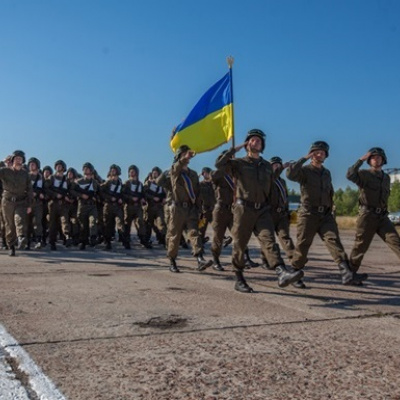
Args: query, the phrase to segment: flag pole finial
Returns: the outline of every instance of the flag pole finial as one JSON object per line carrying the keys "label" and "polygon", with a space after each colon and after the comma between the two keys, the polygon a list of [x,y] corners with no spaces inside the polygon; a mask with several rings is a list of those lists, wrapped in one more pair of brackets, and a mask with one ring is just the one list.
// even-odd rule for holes
{"label": "flag pole finial", "polygon": [[231,69],[233,65],[234,61],[234,60],[233,56],[228,56],[227,59],[228,67]]}

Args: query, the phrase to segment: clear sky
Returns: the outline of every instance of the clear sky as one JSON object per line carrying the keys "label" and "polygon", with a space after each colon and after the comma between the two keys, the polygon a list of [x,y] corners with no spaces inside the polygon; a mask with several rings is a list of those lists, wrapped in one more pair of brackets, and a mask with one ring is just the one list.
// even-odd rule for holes
{"label": "clear sky", "polygon": [[[279,154],[285,161],[297,159],[306,154],[312,141],[325,140],[331,145],[331,153],[325,165],[331,170],[335,188],[348,186],[345,176],[347,168],[374,145],[386,149],[390,167],[400,167],[400,0],[258,0],[237,1],[215,0],[146,0],[0,0],[0,159],[16,149],[25,150],[27,157],[36,156],[45,165],[60,159],[80,170],[84,162],[91,161],[104,178],[111,163],[120,164],[125,179],[129,164],[139,165],[142,180],[153,166],[168,169],[173,155],[169,147],[170,130],[185,117],[203,93],[227,72],[226,56],[231,55],[235,58],[233,73],[236,143],[242,143],[249,128],[261,128],[267,135],[266,159]],[[213,167],[215,158],[227,145],[214,151],[197,155],[190,165],[199,172],[203,166]]]}

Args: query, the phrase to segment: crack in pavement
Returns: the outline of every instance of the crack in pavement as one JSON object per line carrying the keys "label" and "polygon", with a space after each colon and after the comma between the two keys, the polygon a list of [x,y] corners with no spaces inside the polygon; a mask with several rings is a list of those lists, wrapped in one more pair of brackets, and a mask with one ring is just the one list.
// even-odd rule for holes
{"label": "crack in pavement", "polygon": [[17,344],[12,344],[4,346],[4,348],[19,347],[26,347],[40,345],[56,344],[75,343],[94,341],[101,341],[132,338],[139,337],[143,337],[160,336],[174,334],[183,334],[213,331],[217,331],[255,328],[275,326],[279,326],[327,322],[338,321],[342,321],[391,317],[400,319],[400,312],[395,312],[381,313],[377,313],[360,315],[356,316],[337,317],[333,318],[309,319],[289,321],[254,324],[232,325],[219,327],[199,328],[180,330],[171,329],[160,332],[148,332],[144,333],[130,334],[119,336],[92,337],[64,340],[56,340],[28,342],[21,342]]}

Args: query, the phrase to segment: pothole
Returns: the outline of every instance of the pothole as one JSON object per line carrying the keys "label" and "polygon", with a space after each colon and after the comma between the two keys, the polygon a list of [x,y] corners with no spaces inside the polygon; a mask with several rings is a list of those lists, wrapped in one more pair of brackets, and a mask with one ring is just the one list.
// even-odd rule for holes
{"label": "pothole", "polygon": [[176,315],[170,315],[168,316],[161,316],[153,317],[147,320],[148,321],[134,323],[134,325],[137,325],[142,328],[146,328],[169,329],[176,329],[186,327],[189,321],[185,318],[180,317]]}

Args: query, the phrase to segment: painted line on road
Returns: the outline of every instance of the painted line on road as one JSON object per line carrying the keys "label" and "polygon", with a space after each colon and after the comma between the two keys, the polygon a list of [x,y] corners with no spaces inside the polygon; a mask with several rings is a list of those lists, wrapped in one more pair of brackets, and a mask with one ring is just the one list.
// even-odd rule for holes
{"label": "painted line on road", "polygon": [[17,361],[18,368],[27,375],[31,389],[32,389],[40,400],[66,400],[62,393],[58,390],[54,384],[33,361],[28,354],[6,330],[4,326],[0,323],[0,346],[5,349],[10,356]]}

